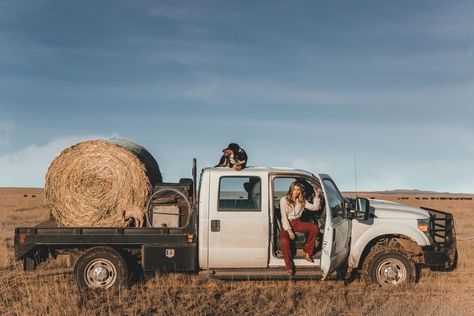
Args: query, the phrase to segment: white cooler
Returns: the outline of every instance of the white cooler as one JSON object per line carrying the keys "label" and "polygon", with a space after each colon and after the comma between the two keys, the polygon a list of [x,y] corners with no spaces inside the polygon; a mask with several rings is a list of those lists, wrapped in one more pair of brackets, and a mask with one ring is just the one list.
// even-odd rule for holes
{"label": "white cooler", "polygon": [[153,207],[152,227],[179,227],[179,223],[180,211],[179,207],[175,205],[161,205]]}

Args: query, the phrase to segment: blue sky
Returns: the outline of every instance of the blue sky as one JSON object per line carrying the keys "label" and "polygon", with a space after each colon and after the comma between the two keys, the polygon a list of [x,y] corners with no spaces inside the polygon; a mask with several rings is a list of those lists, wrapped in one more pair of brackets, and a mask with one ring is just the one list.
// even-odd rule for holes
{"label": "blue sky", "polygon": [[331,174],[342,190],[354,190],[354,154],[357,158],[358,190],[413,189],[474,193],[474,1],[105,1],[0,0],[0,186],[43,186],[47,166],[61,150],[81,140],[119,136],[133,140],[144,146],[154,155],[161,167],[165,182],[190,176],[191,159],[197,156],[200,167],[216,164],[222,148],[230,142],[238,142],[248,151],[250,165],[287,166]]}

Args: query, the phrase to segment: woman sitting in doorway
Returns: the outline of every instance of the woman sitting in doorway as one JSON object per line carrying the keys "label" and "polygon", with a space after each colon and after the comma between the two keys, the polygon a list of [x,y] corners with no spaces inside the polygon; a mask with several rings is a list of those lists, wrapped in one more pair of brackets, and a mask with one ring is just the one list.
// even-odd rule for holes
{"label": "woman sitting in doorway", "polygon": [[280,231],[280,242],[286,267],[289,275],[293,277],[295,270],[290,245],[290,240],[295,240],[295,232],[300,232],[309,234],[304,245],[305,259],[310,262],[314,262],[312,255],[315,245],[317,235],[319,232],[318,224],[300,221],[300,218],[303,213],[304,209],[312,211],[319,211],[321,206],[321,201],[320,197],[321,191],[320,187],[313,188],[315,195],[312,204],[304,198],[301,185],[297,180],[291,184],[287,194],[280,199],[280,207],[282,223],[282,229]]}

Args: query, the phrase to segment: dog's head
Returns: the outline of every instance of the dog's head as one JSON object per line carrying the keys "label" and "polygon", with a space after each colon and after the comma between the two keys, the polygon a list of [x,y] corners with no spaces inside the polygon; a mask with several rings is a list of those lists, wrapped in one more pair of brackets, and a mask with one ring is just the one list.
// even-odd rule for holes
{"label": "dog's head", "polygon": [[241,147],[237,144],[235,143],[231,143],[226,147],[228,148],[223,149],[224,155],[228,157],[229,157],[233,154],[235,156],[239,150],[240,148]]}

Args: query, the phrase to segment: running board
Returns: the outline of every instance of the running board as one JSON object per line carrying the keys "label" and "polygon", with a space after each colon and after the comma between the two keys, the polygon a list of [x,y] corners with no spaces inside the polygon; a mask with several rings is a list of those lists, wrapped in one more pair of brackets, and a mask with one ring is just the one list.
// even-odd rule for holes
{"label": "running board", "polygon": [[199,272],[200,277],[206,279],[236,280],[286,280],[290,279],[295,280],[321,280],[323,276],[323,270],[312,268],[297,268],[295,273],[296,274],[290,277],[287,272],[286,268],[251,268],[247,269],[222,269],[204,270]]}

